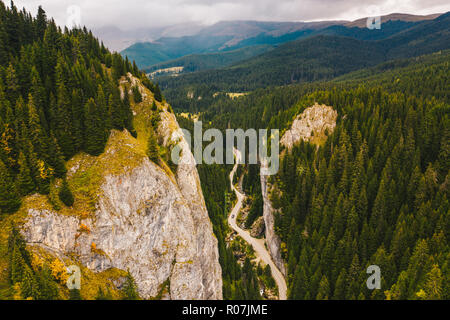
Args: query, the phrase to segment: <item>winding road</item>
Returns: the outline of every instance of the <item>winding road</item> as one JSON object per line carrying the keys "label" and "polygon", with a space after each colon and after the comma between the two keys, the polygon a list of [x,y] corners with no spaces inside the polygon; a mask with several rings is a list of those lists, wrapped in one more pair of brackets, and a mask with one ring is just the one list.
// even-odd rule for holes
{"label": "winding road", "polygon": [[[245,195],[238,191],[233,184],[233,179],[237,169],[239,161],[237,161],[230,175],[230,181],[232,190],[234,191],[237,197],[237,202],[235,206],[232,210],[228,218],[228,223],[232,229],[236,231],[246,242],[252,246],[256,254],[264,263],[269,265],[271,269],[272,275],[278,287],[280,300],[287,300],[287,288],[286,283],[284,277],[280,271],[276,266],[272,260],[270,255],[265,246],[265,239],[257,239],[252,237],[249,232],[242,229],[237,225],[236,221],[238,214],[242,207]],[[239,151],[235,149],[234,153],[237,159],[240,159],[240,155]]]}

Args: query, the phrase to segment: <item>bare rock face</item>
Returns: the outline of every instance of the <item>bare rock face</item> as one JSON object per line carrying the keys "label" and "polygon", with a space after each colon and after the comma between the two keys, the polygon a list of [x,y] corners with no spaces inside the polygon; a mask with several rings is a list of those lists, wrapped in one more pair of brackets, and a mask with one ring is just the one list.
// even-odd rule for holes
{"label": "bare rock face", "polygon": [[269,178],[266,176],[261,174],[261,187],[263,199],[263,215],[265,226],[265,232],[266,242],[273,261],[283,275],[286,276],[286,271],[285,264],[281,256],[281,240],[276,234],[274,229],[275,221],[273,213],[274,211],[271,202],[269,198],[269,185],[267,179]]}
{"label": "bare rock face", "polygon": [[257,238],[261,237],[264,231],[265,227],[264,218],[262,217],[260,217],[256,219],[253,224],[250,231],[250,235]]}
{"label": "bare rock face", "polygon": [[305,111],[296,117],[290,129],[286,131],[280,141],[280,143],[290,149],[298,142],[302,139],[306,141],[316,142],[320,142],[321,139],[326,139],[326,133],[330,133],[334,131],[338,114],[333,108],[325,105],[319,105],[316,103],[315,105],[304,110]]}
{"label": "bare rock face", "polygon": [[[222,299],[222,282],[217,243],[205,204],[195,163],[178,165],[175,175],[152,162],[147,157],[143,157],[138,164],[132,166],[128,163],[123,163],[125,170],[119,174],[109,174],[103,178],[96,205],[95,214],[85,217],[77,215],[63,215],[55,211],[30,209],[22,231],[28,244],[40,246],[59,257],[73,257],[82,264],[95,272],[100,272],[113,267],[124,270],[129,270],[136,282],[139,293],[144,298],[156,297],[161,289],[163,283],[170,282],[170,296],[164,295],[164,298],[177,299]],[[183,157],[193,157],[183,137],[178,137],[176,142],[171,137],[172,131],[179,128],[174,116],[162,107],[160,128],[167,128],[163,131],[166,144],[180,142]],[[119,153],[119,146],[113,146],[104,153],[114,156]],[[69,172],[84,169],[82,164],[75,168],[69,168]]]}
{"label": "bare rock face", "polygon": [[103,194],[99,201],[97,211],[94,218],[84,219],[61,215],[51,211],[30,210],[28,220],[24,227],[24,235],[28,243],[37,244],[59,255],[75,254],[82,264],[96,272],[100,272],[112,267],[130,271],[136,281],[140,294],[146,298],[158,295],[159,286],[168,279],[170,280],[170,298],[175,299],[221,299],[222,295],[221,269],[218,263],[217,241],[213,235],[206,209],[195,211],[174,182],[156,165],[145,159],[141,165],[125,175],[117,176],[108,176],[102,187]]}

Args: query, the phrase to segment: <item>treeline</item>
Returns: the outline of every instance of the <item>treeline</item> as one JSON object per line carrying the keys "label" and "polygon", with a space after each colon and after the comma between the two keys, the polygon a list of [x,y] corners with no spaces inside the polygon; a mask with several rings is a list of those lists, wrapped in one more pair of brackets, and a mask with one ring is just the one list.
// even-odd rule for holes
{"label": "treeline", "polygon": [[[131,134],[136,135],[132,122],[132,114],[128,93],[120,94],[118,80],[129,72],[140,79],[153,91],[157,90],[152,83],[139,71],[136,65],[123,58],[117,53],[111,53],[85,28],[62,31],[53,20],[48,20],[43,9],[39,8],[36,18],[24,10],[18,11],[13,2],[8,8],[0,1],[0,213],[13,213],[19,208],[22,197],[35,192],[48,195],[52,178],[64,178],[66,173],[65,162],[81,150],[95,156],[103,152],[111,129],[129,130]],[[70,195],[64,202],[70,204]]]}

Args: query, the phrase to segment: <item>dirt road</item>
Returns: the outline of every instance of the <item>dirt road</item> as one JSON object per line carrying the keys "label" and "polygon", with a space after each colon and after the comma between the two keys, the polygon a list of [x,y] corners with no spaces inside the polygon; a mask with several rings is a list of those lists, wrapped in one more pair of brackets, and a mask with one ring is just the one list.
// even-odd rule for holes
{"label": "dirt road", "polygon": [[[234,191],[237,197],[237,202],[231,213],[228,218],[228,222],[231,228],[237,232],[246,242],[252,246],[256,254],[264,263],[269,265],[271,269],[272,275],[278,287],[280,300],[287,300],[287,288],[286,283],[284,277],[272,260],[270,255],[265,246],[265,240],[253,238],[248,232],[242,229],[238,226],[236,222],[237,216],[242,207],[245,195],[241,193],[234,187],[233,182],[234,175],[237,169],[238,161],[237,161],[230,175],[230,181],[232,190]],[[235,155],[238,159],[240,156],[239,151],[235,150]]]}

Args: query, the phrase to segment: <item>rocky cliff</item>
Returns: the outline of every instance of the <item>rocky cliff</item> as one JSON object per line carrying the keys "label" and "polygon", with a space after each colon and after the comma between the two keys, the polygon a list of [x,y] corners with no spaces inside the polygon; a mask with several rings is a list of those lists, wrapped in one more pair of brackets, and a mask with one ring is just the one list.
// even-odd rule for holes
{"label": "rocky cliff", "polygon": [[[308,141],[312,143],[319,144],[326,139],[328,134],[332,133],[336,127],[337,113],[331,106],[322,105],[316,104],[306,109],[295,118],[290,129],[286,131],[280,141],[281,145],[285,146],[288,150],[301,140]],[[265,225],[265,235],[268,248],[274,262],[282,273],[286,276],[286,271],[284,262],[281,255],[281,242],[274,230],[274,211],[270,199],[270,193],[272,188],[276,187],[269,184],[267,176],[261,175],[261,187],[264,205],[263,208],[263,214]]]}
{"label": "rocky cliff", "polygon": [[278,236],[276,235],[274,227],[275,223],[274,214],[273,216],[274,211],[271,202],[269,198],[269,189],[270,187],[267,180],[268,177],[264,175],[261,175],[261,187],[263,199],[263,215],[265,226],[265,233],[266,243],[270,253],[273,261],[282,274],[286,277],[286,271],[285,264],[281,256],[281,242]]}
{"label": "rocky cliff", "polygon": [[324,105],[320,105],[316,103],[315,105],[305,109],[304,111],[295,118],[290,129],[286,131],[280,141],[281,144],[289,149],[295,144],[301,140],[308,141],[312,143],[319,144],[324,140],[326,140],[328,134],[334,131],[335,127],[336,127],[337,113],[332,107]]}
{"label": "rocky cliff", "polygon": [[[76,201],[73,208],[60,212],[45,204],[35,205],[36,201],[30,201],[26,207],[26,216],[22,231],[29,245],[40,247],[63,260],[68,258],[98,273],[113,268],[129,270],[136,282],[139,293],[144,298],[153,298],[165,290],[164,297],[172,299],[222,299],[222,283],[217,244],[205,204],[195,163],[187,161],[171,169],[165,163],[155,164],[145,156],[146,124],[151,113],[153,94],[130,74],[120,82],[123,90],[129,90],[132,85],[138,85],[144,99],[142,103],[132,105],[135,116],[135,126],[138,132],[138,139],[133,138],[127,131],[113,131],[104,153],[98,157],[79,155],[68,162],[68,181],[75,194]],[[173,144],[180,143],[183,157],[193,158],[184,138],[173,134],[179,128],[174,115],[168,111],[169,105],[157,103],[160,119],[158,133],[161,146],[169,151]]]}

